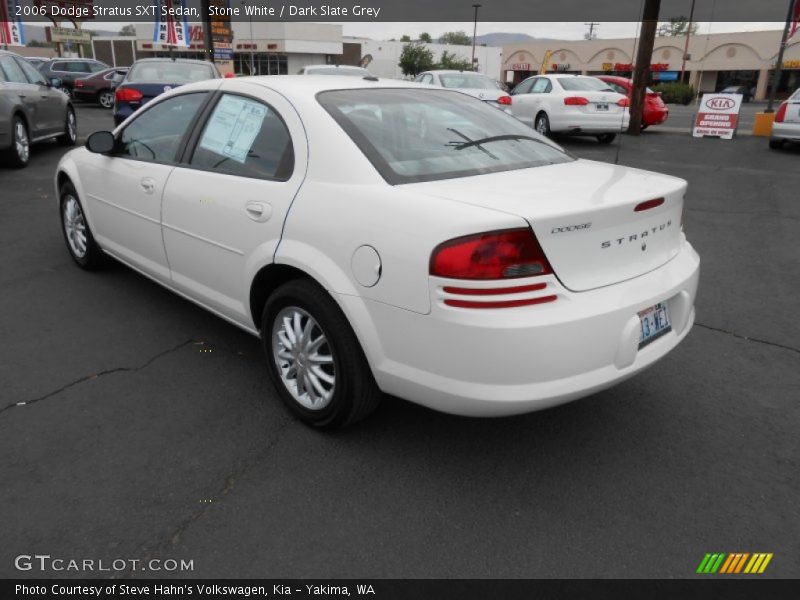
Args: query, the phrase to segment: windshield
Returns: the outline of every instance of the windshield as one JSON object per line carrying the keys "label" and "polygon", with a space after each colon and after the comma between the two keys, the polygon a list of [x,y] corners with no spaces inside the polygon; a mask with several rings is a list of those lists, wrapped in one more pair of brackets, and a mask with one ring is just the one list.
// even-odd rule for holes
{"label": "windshield", "polygon": [[607,83],[595,78],[589,77],[562,77],[557,80],[565,91],[614,91]]}
{"label": "windshield", "polygon": [[127,83],[153,83],[184,84],[214,78],[214,71],[210,64],[185,63],[170,61],[162,62],[145,62],[134,64],[129,73],[127,79]]}
{"label": "windshield", "polygon": [[476,99],[460,93],[437,90],[411,89],[354,89],[322,92],[317,96],[319,101],[359,147],[389,184],[400,184],[463,177],[566,162],[575,160],[560,148],[511,116]]}
{"label": "windshield", "polygon": [[471,73],[455,73],[451,74],[440,74],[439,77],[442,86],[446,88],[465,89],[478,89],[495,90],[499,89],[495,82],[489,78]]}
{"label": "windshield", "polygon": [[309,68],[306,70],[306,74],[313,75],[329,75],[352,76],[368,76],[369,72],[360,68],[349,68],[345,67],[327,68],[321,67],[323,68]]}

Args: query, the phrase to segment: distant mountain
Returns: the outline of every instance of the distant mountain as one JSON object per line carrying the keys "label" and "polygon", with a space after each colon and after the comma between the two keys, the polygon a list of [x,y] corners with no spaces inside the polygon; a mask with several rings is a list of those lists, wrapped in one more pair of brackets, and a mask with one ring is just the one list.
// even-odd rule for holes
{"label": "distant mountain", "polygon": [[529,42],[551,41],[550,39],[544,38],[538,38],[522,33],[491,33],[482,35],[476,37],[477,44],[498,47],[508,44],[524,43]]}

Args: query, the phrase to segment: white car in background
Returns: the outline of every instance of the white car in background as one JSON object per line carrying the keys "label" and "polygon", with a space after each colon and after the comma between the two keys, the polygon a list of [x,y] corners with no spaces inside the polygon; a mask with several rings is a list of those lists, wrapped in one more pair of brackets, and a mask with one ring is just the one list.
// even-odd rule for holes
{"label": "white car in background", "polygon": [[422,83],[459,91],[477,98],[495,107],[508,112],[512,102],[511,96],[503,89],[497,81],[485,75],[469,71],[445,70],[433,70],[419,73],[414,81],[418,83]]}
{"label": "white car in background", "polygon": [[364,77],[372,77],[371,73],[366,69],[361,67],[355,66],[323,64],[321,65],[311,65],[303,67],[298,71],[298,75],[324,75],[341,76]]}
{"label": "white car in background", "polygon": [[602,143],[611,143],[618,133],[626,130],[630,122],[628,96],[619,93],[598,78],[578,75],[537,75],[524,80],[512,90],[513,103],[511,109],[513,115],[543,135],[548,136],[552,133],[595,136]]}
{"label": "white car in background", "polygon": [[[153,99],[113,132],[92,133],[85,147],[67,153],[58,164],[55,183],[66,248],[80,268],[93,269],[110,256],[261,339],[270,376],[282,400],[303,421],[321,428],[341,427],[370,413],[384,392],[446,412],[476,416],[512,415],[556,405],[605,389],[653,365],[675,347],[692,329],[700,260],[681,229],[686,182],[678,178],[573,157],[511,116],[465,94],[416,84],[336,77],[274,76],[202,81],[177,88]],[[644,380],[634,391],[637,396],[651,384]]]}
{"label": "white car in background", "polygon": [[800,142],[800,88],[785,101],[781,104],[776,113],[770,139],[770,147],[774,149],[781,149],[786,142]]}

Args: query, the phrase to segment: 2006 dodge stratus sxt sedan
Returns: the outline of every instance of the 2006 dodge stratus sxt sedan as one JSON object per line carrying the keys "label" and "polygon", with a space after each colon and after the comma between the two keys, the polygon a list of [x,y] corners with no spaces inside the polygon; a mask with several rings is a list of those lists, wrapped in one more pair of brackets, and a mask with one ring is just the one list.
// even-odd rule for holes
{"label": "2006 dodge stratus sxt sedan", "polygon": [[180,87],[148,103],[112,132],[98,132],[61,160],[55,177],[66,245],[78,266],[95,269],[109,255],[262,339],[271,378],[284,401],[301,419],[317,427],[332,428],[351,423],[373,410],[383,391],[448,413],[481,416],[518,414],[563,403],[602,390],[652,365],[685,338],[693,323],[700,260],[681,230],[686,182],[673,177],[575,158],[509,115],[459,92],[361,78],[275,76],[207,81]]}

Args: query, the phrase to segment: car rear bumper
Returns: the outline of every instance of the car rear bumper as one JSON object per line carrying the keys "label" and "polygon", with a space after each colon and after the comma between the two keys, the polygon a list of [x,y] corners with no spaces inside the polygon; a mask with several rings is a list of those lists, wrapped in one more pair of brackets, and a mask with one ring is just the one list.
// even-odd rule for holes
{"label": "car rear bumper", "polygon": [[[694,305],[699,275],[699,256],[685,240],[680,252],[664,266],[637,278],[588,292],[574,293],[564,289],[553,276],[548,278],[548,293],[558,296],[554,302],[515,308],[491,309],[456,308],[444,305],[441,289],[443,282],[432,278],[432,313],[424,315],[351,296],[337,296],[361,339],[377,381],[382,391],[444,412],[470,416],[503,416],[543,409],[595,393],[636,374],[666,355],[687,335],[694,321]],[[668,303],[672,330],[639,350],[639,312],[662,302]],[[352,318],[359,314],[371,322],[367,323]]]}
{"label": "car rear bumper", "polygon": [[594,134],[619,133],[627,130],[631,118],[627,110],[622,114],[610,114],[571,113],[550,116],[550,127],[553,132],[581,134]]}
{"label": "car rear bumper", "polygon": [[800,142],[800,123],[774,123],[771,135],[772,140]]}
{"label": "car rear bumper", "polygon": [[97,96],[98,91],[78,88],[73,88],[73,98],[78,100],[85,101],[95,101]]}

